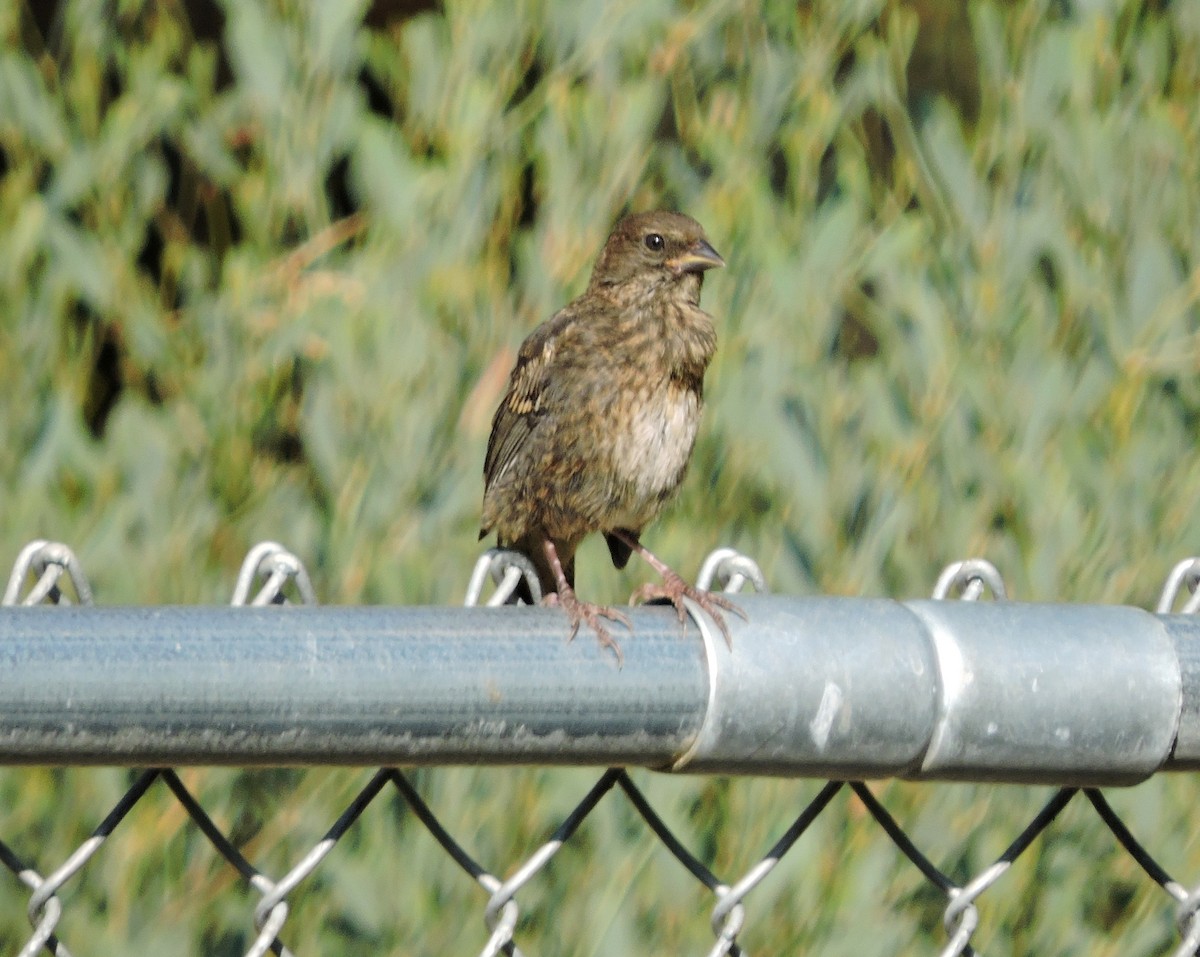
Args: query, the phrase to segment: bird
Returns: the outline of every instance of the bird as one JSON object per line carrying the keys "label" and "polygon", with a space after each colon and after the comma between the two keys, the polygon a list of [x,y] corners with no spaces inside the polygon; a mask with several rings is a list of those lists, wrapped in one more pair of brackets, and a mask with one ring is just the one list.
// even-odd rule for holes
{"label": "bird", "polygon": [[701,417],[704,375],[718,345],[714,321],[698,304],[706,271],[726,265],[696,220],[679,212],[658,210],[627,215],[616,224],[599,254],[584,292],[532,331],[523,342],[494,417],[485,456],[481,540],[495,529],[500,547],[520,551],[535,567],[546,604],[559,604],[568,616],[572,640],[585,622],[621,665],[624,655],[605,622],[619,622],[631,630],[630,618],[614,608],[580,600],[573,589],[576,548],[588,534],[602,533],[615,566],[621,570],[635,551],[661,576],[661,584],[645,584],[635,591],[629,603],[665,598],[673,604],[681,624],[685,621],[684,597],[694,600],[716,621],[731,648],[732,642],[722,611],[744,612],[726,598],[691,585],[641,543],[641,534],[675,495],[688,469]]}

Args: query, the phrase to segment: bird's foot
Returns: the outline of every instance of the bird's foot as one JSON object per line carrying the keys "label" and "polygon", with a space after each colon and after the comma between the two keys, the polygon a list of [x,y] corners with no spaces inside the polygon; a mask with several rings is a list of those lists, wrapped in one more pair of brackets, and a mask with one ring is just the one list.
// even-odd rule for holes
{"label": "bird's foot", "polygon": [[627,629],[632,630],[632,623],[628,616],[616,609],[594,603],[579,601],[573,589],[560,589],[560,593],[551,593],[542,600],[545,606],[561,606],[566,613],[571,625],[571,629],[568,641],[573,641],[582,623],[586,623],[594,632],[602,648],[608,649],[614,654],[619,668],[623,667],[623,654],[619,645],[601,619],[606,619],[623,624]]}
{"label": "bird's foot", "polygon": [[731,612],[748,621],[747,615],[739,606],[729,599],[718,593],[703,590],[687,583],[672,569],[667,568],[662,574],[662,584],[647,583],[638,588],[630,598],[630,604],[642,603],[661,598],[669,600],[674,607],[681,625],[686,621],[686,608],[683,599],[688,598],[694,601],[710,616],[720,629],[728,647],[732,650],[732,640],[723,612]]}

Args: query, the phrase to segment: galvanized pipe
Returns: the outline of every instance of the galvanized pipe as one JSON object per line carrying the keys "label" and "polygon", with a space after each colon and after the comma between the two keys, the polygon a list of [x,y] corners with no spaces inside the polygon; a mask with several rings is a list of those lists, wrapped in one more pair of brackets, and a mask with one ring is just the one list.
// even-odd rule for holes
{"label": "galvanized pipe", "polygon": [[345,607],[41,607],[0,609],[0,763],[152,765],[169,764],[488,764],[631,765],[709,773],[779,774],[840,779],[886,777],[1090,784],[1134,783],[1161,769],[1200,768],[1200,620],[1111,606],[738,596],[750,620],[730,619],[734,651],[698,611],[684,630],[668,608],[633,609],[634,634],[615,629],[626,658],[621,670],[585,630],[569,644],[561,611],[539,608]]}

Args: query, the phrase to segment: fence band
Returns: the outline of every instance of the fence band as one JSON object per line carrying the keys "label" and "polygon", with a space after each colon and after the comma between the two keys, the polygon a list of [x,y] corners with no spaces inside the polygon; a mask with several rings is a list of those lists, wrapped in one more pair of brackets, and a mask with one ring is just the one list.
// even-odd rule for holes
{"label": "fence band", "polygon": [[1164,624],[1154,615],[1132,607],[1047,604],[944,602],[924,600],[906,603],[924,622],[938,652],[940,684],[940,717],[922,767],[922,777],[985,781],[995,779],[1068,785],[1136,783],[1163,766],[1175,739],[1181,706],[1181,680],[1178,660]]}
{"label": "fence band", "polygon": [[786,774],[840,779],[893,776],[1092,785],[1136,782],[1158,769],[1200,766],[1200,627],[1193,616],[1157,615],[1122,606],[739,596],[749,621],[730,616],[734,652],[688,623],[686,633],[668,608],[633,609],[634,634],[615,628],[626,658],[621,670],[585,630],[568,644],[563,614],[556,609],[415,607],[41,607],[0,609],[0,763],[67,765],[489,764],[632,765],[714,773]]}

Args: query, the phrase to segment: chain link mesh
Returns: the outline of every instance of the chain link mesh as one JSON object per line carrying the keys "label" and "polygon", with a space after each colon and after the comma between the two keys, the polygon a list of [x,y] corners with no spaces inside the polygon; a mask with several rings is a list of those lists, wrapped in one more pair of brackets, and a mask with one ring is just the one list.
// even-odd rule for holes
{"label": "chain link mesh", "polygon": [[[865,783],[832,781],[823,786],[754,865],[732,881],[720,878],[675,835],[626,771],[617,767],[605,771],[542,845],[505,869],[512,875],[503,880],[482,864],[450,833],[407,776],[394,767],[377,770],[315,846],[275,881],[249,862],[171,768],[143,770],[85,841],[44,877],[0,839],[0,863],[30,892],[26,908],[33,930],[18,952],[23,957],[45,952],[66,957],[72,953],[55,933],[65,910],[58,892],[75,879],[152,787],[166,788],[216,852],[261,896],[250,916],[256,933],[247,956],[292,954],[281,940],[289,912],[288,895],[315,873],[368,806],[391,786],[442,849],[487,894],[481,913],[487,936],[480,955],[522,955],[515,936],[520,916],[519,892],[543,871],[608,794],[619,792],[673,859],[715,897],[710,917],[714,940],[709,957],[743,954],[737,938],[747,925],[749,896],[768,877],[839,794],[851,793],[907,860],[944,899],[945,956],[974,954],[970,941],[981,920],[977,904],[1081,792],[1130,859],[1175,901],[1179,941],[1175,957],[1200,954],[1200,887],[1190,890],[1169,875],[1096,789],[1060,788],[994,862],[960,886],[926,855]],[[76,555],[64,544],[35,540],[20,552],[3,597],[3,605],[68,604],[67,584],[79,604],[92,604],[92,593]],[[302,562],[278,543],[265,542],[253,547],[242,565],[232,597],[233,605],[314,604],[317,598]],[[522,577],[538,597],[537,577],[527,560],[514,553],[492,548],[479,559],[468,586],[466,605],[480,604],[489,577],[496,587],[485,603],[493,606],[509,600]],[[996,568],[984,560],[974,559],[951,564],[939,577],[932,595],[940,599],[978,600],[988,593],[995,601],[1007,598],[1004,582]],[[728,548],[707,557],[698,579],[700,587],[736,592],[748,586],[765,591],[764,575],[754,561]],[[1184,614],[1200,608],[1200,558],[1179,563],[1168,577],[1157,609],[1165,613],[1182,601]]]}

